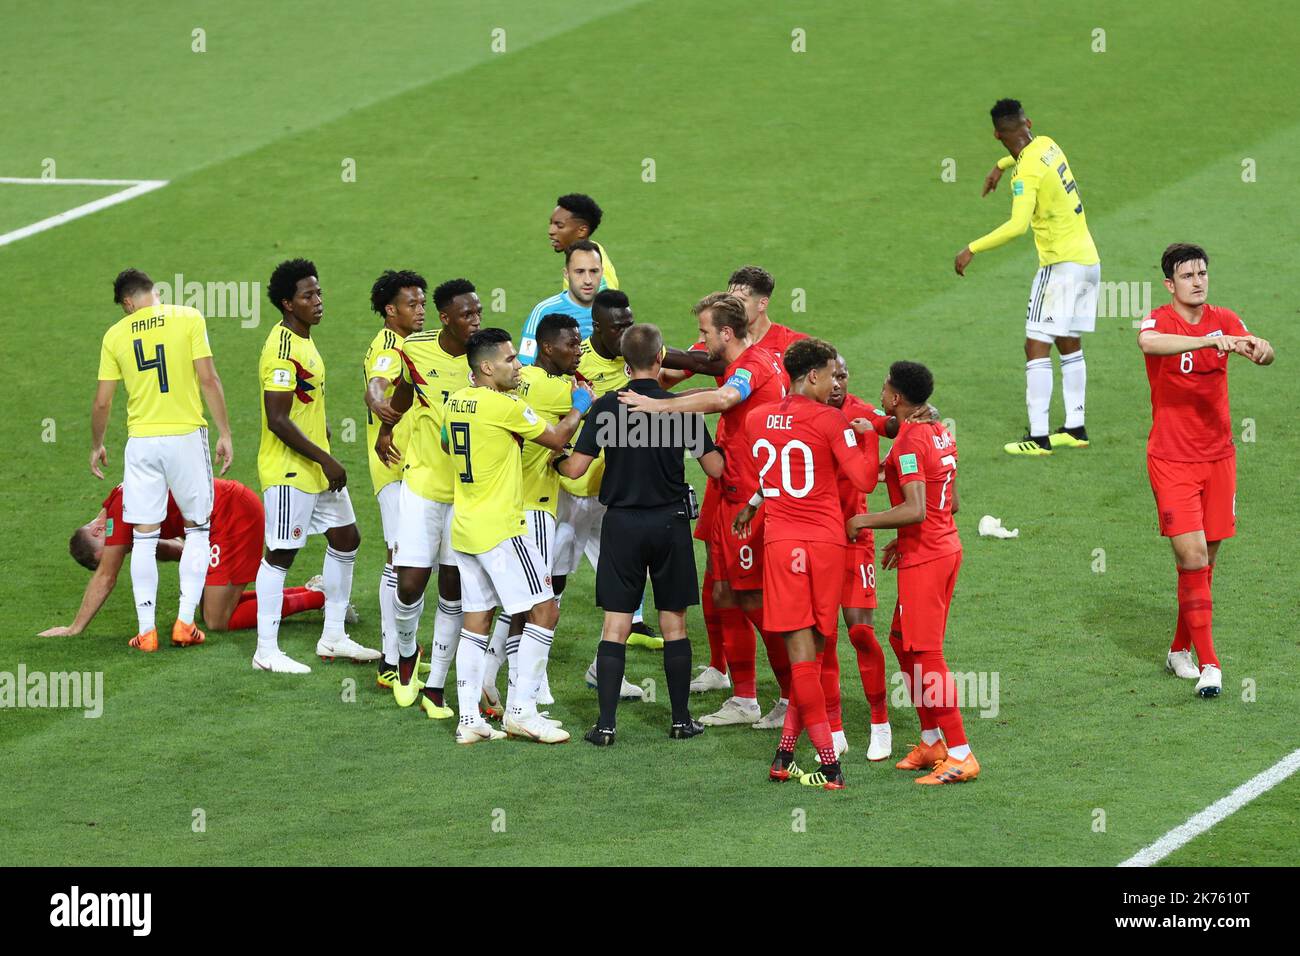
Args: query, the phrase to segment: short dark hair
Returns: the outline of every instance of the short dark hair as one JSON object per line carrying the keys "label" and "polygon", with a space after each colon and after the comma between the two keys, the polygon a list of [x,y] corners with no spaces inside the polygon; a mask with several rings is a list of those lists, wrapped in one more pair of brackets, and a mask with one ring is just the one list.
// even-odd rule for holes
{"label": "short dark hair", "polygon": [[79,527],[73,533],[69,542],[69,554],[81,565],[91,571],[97,571],[99,564],[99,557],[96,553],[93,544],[93,535],[84,527]]}
{"label": "short dark hair", "polygon": [[588,240],[579,240],[568,247],[565,251],[565,262],[566,268],[573,254],[578,251],[586,251],[595,253],[601,260],[603,266],[603,258],[600,254],[600,249],[595,243]]}
{"label": "short dark hair", "polygon": [[620,350],[627,364],[631,369],[640,371],[652,368],[658,360],[663,349],[663,337],[658,327],[652,324],[637,324],[628,329],[622,336]]}
{"label": "short dark hair", "polygon": [[594,298],[592,307],[593,311],[597,308],[607,311],[617,309],[630,308],[630,303],[627,294],[621,290],[607,288],[598,292]]}
{"label": "short dark hair", "polygon": [[485,358],[488,351],[494,351],[502,344],[510,342],[512,338],[509,332],[500,328],[486,328],[474,332],[469,338],[466,345],[466,351],[467,361],[472,373]]}
{"label": "short dark hair", "polygon": [[476,292],[476,288],[469,280],[462,278],[456,278],[444,282],[435,288],[433,295],[435,309],[439,312],[443,312],[457,296]]}
{"label": "short dark hair", "polygon": [[807,338],[797,341],[788,347],[783,356],[783,363],[792,382],[806,376],[811,370],[821,368],[835,361],[837,353],[835,347],[823,340],[815,338]]}
{"label": "short dark hair", "polygon": [[745,265],[731,274],[728,283],[729,287],[742,286],[750,289],[761,296],[770,297],[775,289],[774,277],[764,269],[754,265]]}
{"label": "short dark hair", "polygon": [[113,286],[115,304],[121,305],[125,298],[151,290],[154,285],[153,280],[143,271],[132,268],[122,270],[116,277]]}
{"label": "short dark hair", "polygon": [[1024,113],[1022,105],[1018,100],[1010,98],[1004,98],[998,100],[990,110],[990,116],[995,126],[1008,125],[1003,121],[1021,118]]}
{"label": "short dark hair", "polygon": [[427,291],[427,282],[425,278],[414,271],[404,270],[386,270],[373,284],[371,292],[371,308],[382,317],[385,317],[386,306],[392,303],[401,289],[415,287]]}
{"label": "short dark hair", "polygon": [[558,339],[561,334],[568,331],[579,331],[579,325],[576,319],[564,313],[549,313],[540,320],[535,332],[535,339],[539,348]]}
{"label": "short dark hair", "polygon": [[928,368],[919,363],[908,361],[899,361],[891,364],[889,372],[889,382],[909,402],[915,405],[927,402],[933,393],[934,383],[932,374]]}
{"label": "short dark hair", "polygon": [[1198,245],[1187,243],[1173,243],[1164,250],[1161,259],[1161,268],[1166,279],[1171,279],[1177,266],[1186,262],[1195,261],[1204,261],[1208,268],[1209,260],[1208,255],[1203,248]]}
{"label": "short dark hair", "polygon": [[748,320],[743,302],[735,296],[725,292],[715,292],[699,300],[693,308],[693,313],[698,316],[708,311],[715,329],[720,330],[725,327],[730,327],[737,337],[745,337],[748,333]]}
{"label": "short dark hair", "polygon": [[574,217],[582,220],[588,225],[589,235],[594,234],[603,219],[603,212],[600,206],[590,196],[579,193],[573,193],[557,197],[557,205],[571,213]]}
{"label": "short dark hair", "polygon": [[291,300],[295,297],[297,283],[303,279],[318,275],[316,267],[312,261],[302,258],[296,258],[281,262],[273,271],[268,282],[268,296],[277,309],[284,315],[283,300]]}

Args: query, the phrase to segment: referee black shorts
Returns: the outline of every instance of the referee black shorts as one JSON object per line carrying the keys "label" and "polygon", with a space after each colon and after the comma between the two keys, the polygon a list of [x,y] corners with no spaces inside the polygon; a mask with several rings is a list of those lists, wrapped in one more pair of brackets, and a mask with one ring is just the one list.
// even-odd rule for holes
{"label": "referee black shorts", "polygon": [[641,603],[647,574],[652,582],[655,606],[660,610],[680,611],[699,603],[700,596],[690,521],[682,504],[653,509],[609,508],[603,519],[600,556],[596,576],[596,604],[608,612],[633,613]]}

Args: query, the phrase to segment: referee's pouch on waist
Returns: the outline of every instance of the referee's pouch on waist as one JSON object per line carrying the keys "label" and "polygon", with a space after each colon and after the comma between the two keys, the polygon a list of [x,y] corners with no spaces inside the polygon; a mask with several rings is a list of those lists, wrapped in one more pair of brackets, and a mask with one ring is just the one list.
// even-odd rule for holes
{"label": "referee's pouch on waist", "polygon": [[698,500],[694,487],[687,485],[687,495],[685,503],[685,515],[688,519],[693,520],[698,519],[700,512]]}

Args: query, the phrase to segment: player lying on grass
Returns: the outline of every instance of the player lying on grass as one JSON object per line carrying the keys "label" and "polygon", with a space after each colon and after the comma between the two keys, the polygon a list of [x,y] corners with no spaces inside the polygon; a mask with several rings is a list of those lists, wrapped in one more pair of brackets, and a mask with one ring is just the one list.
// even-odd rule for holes
{"label": "player lying on grass", "polygon": [[[1180,678],[1197,679],[1195,690],[1202,698],[1220,695],[1222,675],[1212,636],[1214,563],[1222,541],[1236,534],[1236,465],[1227,381],[1228,356],[1236,352],[1258,365],[1270,365],[1275,353],[1269,342],[1251,334],[1233,310],[1207,304],[1209,255],[1199,246],[1177,242],[1163,252],[1161,266],[1173,301],[1153,311],[1141,324],[1137,343],[1144,355],[1151,393],[1152,423],[1147,449],[1149,477],[1157,505],[1160,533],[1170,539],[1178,571],[1176,631],[1166,659],[1166,669]],[[1199,670],[1191,657],[1192,646],[1200,663]]]}
{"label": "player lying on grass", "polygon": [[[199,606],[206,627],[213,631],[239,630],[256,627],[257,605],[255,593],[244,588],[255,579],[261,555],[263,516],[261,502],[252,490],[233,480],[215,479],[208,568]],[[96,517],[73,533],[68,550],[77,562],[95,573],[86,587],[77,615],[71,625],[49,628],[37,636],[72,636],[83,632],[112,593],[125,558],[132,549],[133,527],[122,518],[122,489],[120,485],[112,491]],[[179,561],[183,547],[183,521],[174,501],[169,496],[157,551],[159,560]],[[284,616],[324,607],[324,591],[308,582],[308,586],[284,590]]]}

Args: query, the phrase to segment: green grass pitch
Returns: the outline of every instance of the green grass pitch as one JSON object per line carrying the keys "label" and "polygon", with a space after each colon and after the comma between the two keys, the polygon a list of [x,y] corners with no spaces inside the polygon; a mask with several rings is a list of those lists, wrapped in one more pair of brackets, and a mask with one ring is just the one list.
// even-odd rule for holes
{"label": "green grass pitch", "polygon": [[[1058,8],[1022,0],[998,6],[716,2],[367,3],[367,7],[60,3],[8,18],[0,39],[0,176],[33,177],[53,158],[59,177],[169,179],[167,188],[0,248],[4,348],[0,671],[103,671],[106,698],[101,719],[66,710],[0,710],[0,864],[1116,864],[1291,751],[1300,696],[1295,620],[1296,436],[1294,205],[1300,197],[1300,118],[1291,81],[1296,28],[1206,0]],[[367,480],[359,362],[375,327],[368,286],[384,267],[416,267],[433,281],[464,274],[506,303],[483,319],[517,331],[532,304],[558,289],[559,263],[544,238],[555,195],[588,191],[607,209],[601,232],[640,321],[657,322],[677,345],[693,340],[689,305],[745,262],[763,263],[778,278],[772,318],[833,340],[849,360],[854,391],[873,401],[890,360],[926,361],[960,445],[965,555],[946,646],[952,668],[999,675],[998,716],[964,715],[984,774],[967,787],[916,788],[908,774],[865,762],[867,712],[846,638],[842,638],[849,790],[834,795],[766,784],[773,734],[720,728],[682,745],[666,740],[667,704],[659,654],[632,649],[628,677],[657,679],[660,701],[621,708],[618,747],[453,746],[449,724],[398,711],[362,666],[318,665],[302,680],[251,673],[252,632],[213,636],[201,650],[133,654],[128,576],[85,636],[40,640],[38,630],[70,622],[86,580],[64,545],[108,490],[87,474],[89,412],[101,334],[116,315],[109,283],[128,264],[166,278],[263,283],[280,259],[306,254],[319,264],[327,311],[316,337],[329,368],[328,410],[363,532],[353,598],[365,617],[353,635],[378,647],[379,520]],[[1170,240],[1200,241],[1213,255],[1211,302],[1232,306],[1279,350],[1274,368],[1232,362],[1232,398],[1239,443],[1239,536],[1222,549],[1214,596],[1225,694],[1207,703],[1162,671],[1176,580],[1168,547],[1157,535],[1144,458],[1149,396],[1131,317],[1102,318],[1087,344],[1092,449],[1041,460],[1010,460],[999,447],[1023,430],[1023,308],[1036,261],[1029,237],[976,259],[964,280],[951,272],[954,253],[1007,216],[1007,189],[981,200],[981,179],[1003,150],[989,133],[988,105],[1013,95],[1071,157],[1108,281],[1150,283],[1160,303],[1158,254]],[[1293,778],[1167,859],[1167,863],[1290,863],[1300,831],[1300,782]],[[259,327],[210,316],[210,336],[233,418],[237,478],[256,488],[257,357],[273,318],[264,300]],[[589,567],[572,582],[550,666],[558,716],[573,730],[595,720],[595,699],[580,680],[600,630]],[[63,208],[41,187],[0,185],[0,232],[99,196],[74,186]],[[314,614],[283,626],[284,647],[306,661],[320,626]],[[111,472],[121,475],[125,396],[119,391],[109,441]],[[977,538],[982,513],[1022,529],[1015,542]],[[175,608],[176,567],[162,566],[160,621]],[[895,707],[896,753],[916,735],[915,713]],[[318,571],[324,543],[312,540],[289,583]],[[699,611],[689,617],[698,664],[708,659]],[[879,616],[888,619],[895,583],[884,573]],[[760,695],[776,691],[760,652]]]}

